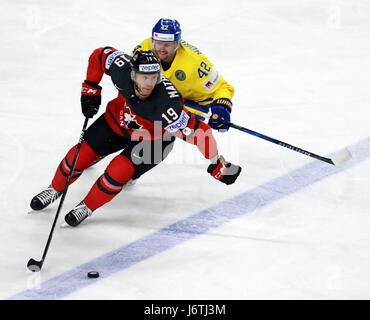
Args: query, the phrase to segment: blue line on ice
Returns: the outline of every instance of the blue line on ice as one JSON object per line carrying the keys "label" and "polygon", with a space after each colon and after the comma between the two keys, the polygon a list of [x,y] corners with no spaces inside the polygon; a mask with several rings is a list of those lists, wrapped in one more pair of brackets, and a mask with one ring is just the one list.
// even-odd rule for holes
{"label": "blue line on ice", "polygon": [[[341,167],[332,166],[320,161],[314,161],[304,166],[261,185],[251,190],[241,194],[166,227],[118,249],[110,252],[42,283],[39,289],[29,289],[18,293],[9,299],[49,299],[60,299],[84,287],[106,278],[115,273],[121,271],[155,255],[178,245],[199,235],[209,232],[212,228],[216,228],[231,220],[252,212],[255,210],[297,192],[314,183],[359,164],[370,157],[370,137],[369,137],[349,147],[353,157],[348,163]],[[85,277],[89,270],[99,270],[101,274],[100,278],[92,280]]]}

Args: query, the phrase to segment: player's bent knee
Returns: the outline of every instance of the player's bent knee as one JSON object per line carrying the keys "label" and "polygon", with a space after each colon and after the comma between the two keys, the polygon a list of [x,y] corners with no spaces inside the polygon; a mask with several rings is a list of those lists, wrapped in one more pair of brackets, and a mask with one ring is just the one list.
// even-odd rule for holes
{"label": "player's bent knee", "polygon": [[[79,153],[75,167],[75,171],[81,171],[91,166],[94,161],[99,158],[99,157],[88,144],[84,141],[81,144],[81,145]],[[70,149],[65,158],[63,163],[64,167],[70,171],[76,151],[77,147],[77,145],[74,146],[74,147]]]}
{"label": "player's bent knee", "polygon": [[124,184],[128,182],[131,178],[135,172],[135,168],[132,162],[126,157],[122,155],[117,155],[110,163],[107,168],[106,170],[106,174],[107,176],[115,181],[120,184]]}

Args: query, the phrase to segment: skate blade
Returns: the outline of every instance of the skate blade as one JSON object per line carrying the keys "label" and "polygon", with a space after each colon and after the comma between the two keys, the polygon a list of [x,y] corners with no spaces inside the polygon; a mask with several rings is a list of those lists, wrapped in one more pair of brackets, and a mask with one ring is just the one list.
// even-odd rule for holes
{"label": "skate blade", "polygon": [[60,226],[60,228],[70,228],[72,227],[65,222],[63,222]]}

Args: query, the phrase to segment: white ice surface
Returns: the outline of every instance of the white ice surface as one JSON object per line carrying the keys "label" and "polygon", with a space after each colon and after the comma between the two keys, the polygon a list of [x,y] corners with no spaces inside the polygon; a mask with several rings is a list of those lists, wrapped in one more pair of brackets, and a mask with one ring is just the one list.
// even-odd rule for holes
{"label": "white ice surface", "polygon": [[[42,287],[45,281],[115,249],[140,239],[173,223],[286,174],[315,160],[232,129],[227,134],[216,134],[220,151],[228,160],[242,165],[243,172],[235,185],[226,186],[213,180],[206,172],[207,162],[197,155],[197,149],[179,141],[166,162],[141,178],[137,185],[122,193],[75,229],[56,229],[42,272],[34,275],[25,270],[28,258],[40,259],[56,212],[57,203],[39,213],[28,214],[30,199],[49,183],[58,164],[70,146],[77,143],[83,122],[79,103],[81,83],[85,77],[88,56],[95,48],[108,45],[128,51],[148,36],[155,22],[163,16],[180,20],[184,39],[198,47],[235,88],[232,120],[236,123],[321,155],[327,155],[370,137],[370,4],[366,0],[350,1],[338,0],[296,1],[250,0],[160,1],[152,5],[120,1],[18,1],[2,0],[1,4],[0,105],[0,299],[5,299],[32,287]],[[359,164],[234,220],[68,295],[63,299],[370,299],[370,204],[369,200],[370,160],[365,160]],[[59,219],[83,198],[108,163],[108,158],[89,170],[69,189]],[[103,102],[99,115],[116,93],[109,78],[103,78]]]}

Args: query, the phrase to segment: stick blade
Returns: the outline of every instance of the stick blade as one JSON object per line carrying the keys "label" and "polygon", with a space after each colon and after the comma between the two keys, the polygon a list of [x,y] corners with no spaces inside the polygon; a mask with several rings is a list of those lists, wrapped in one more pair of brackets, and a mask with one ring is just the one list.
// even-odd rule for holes
{"label": "stick blade", "polygon": [[42,266],[42,261],[37,261],[31,258],[28,262],[27,265],[27,267],[30,271],[35,272],[39,272],[41,270]]}
{"label": "stick blade", "polygon": [[348,149],[346,148],[340,155],[334,158],[332,158],[333,164],[337,166],[340,166],[344,164],[352,158],[352,155]]}

